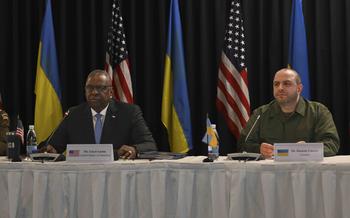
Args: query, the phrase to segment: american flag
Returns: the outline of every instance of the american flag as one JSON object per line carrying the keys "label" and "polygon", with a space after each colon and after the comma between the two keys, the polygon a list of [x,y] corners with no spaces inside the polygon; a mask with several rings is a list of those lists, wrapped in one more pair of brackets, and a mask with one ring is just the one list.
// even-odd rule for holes
{"label": "american flag", "polygon": [[16,134],[20,139],[22,144],[24,144],[24,129],[23,124],[20,118],[19,117],[18,115],[17,119],[17,123]]}
{"label": "american flag", "polygon": [[111,25],[109,30],[108,35],[106,58],[106,62],[105,69],[110,75],[113,81],[112,85],[115,97],[118,100],[129,103],[133,103],[133,95],[131,78],[130,73],[130,67],[128,59],[128,54],[126,46],[126,39],[123,26],[123,20],[120,9],[120,5],[118,0],[114,0],[112,4],[112,18]]}
{"label": "american flag", "polygon": [[80,151],[78,150],[69,150],[69,156],[74,157],[78,157],[80,155]]}
{"label": "american flag", "polygon": [[250,106],[248,84],[248,78],[246,64],[246,49],[244,27],[242,9],[242,5],[240,0],[232,0],[228,17],[224,41],[224,45],[219,66],[217,92],[217,97],[216,104],[219,112],[223,113],[228,126],[233,135],[238,139],[240,132],[245,126],[250,114]]}

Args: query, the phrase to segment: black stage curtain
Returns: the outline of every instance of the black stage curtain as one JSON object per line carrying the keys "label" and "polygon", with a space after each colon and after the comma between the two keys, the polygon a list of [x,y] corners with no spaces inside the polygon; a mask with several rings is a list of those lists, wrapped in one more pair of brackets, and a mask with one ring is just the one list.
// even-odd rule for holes
{"label": "black stage curtain", "polygon": [[[350,124],[350,17],[350,2],[346,0],[304,0],[304,13],[308,40],[311,88],[312,99],[322,102],[332,111],[341,139],[340,154],[350,154],[349,128]],[[201,155],[206,154],[206,147],[201,141],[205,128],[206,113],[208,112],[213,123],[217,123],[221,142],[221,154],[236,151],[236,143],[225,125],[222,117],[217,112],[215,106],[217,75],[229,0],[180,0],[187,74],[192,121],[194,147],[192,154]],[[64,110],[83,101],[84,97],[83,88],[86,76],[92,69],[104,67],[106,38],[111,16],[111,0],[52,0],[53,11],[61,84],[63,95],[62,105]],[[164,139],[164,131],[160,120],[163,74],[168,22],[169,0],[122,0],[121,4],[132,71],[132,79],[136,103],[140,105],[157,142],[162,150],[168,150]],[[0,79],[0,89],[6,109],[10,114],[13,121],[18,113],[23,120],[26,127],[33,122],[35,100],[34,89],[38,46],[45,3],[45,0],[2,0],[0,4]],[[275,71],[287,65],[289,22],[291,1],[271,0],[243,0],[243,4],[248,48],[248,62],[250,98],[252,110],[272,99],[272,81]]]}

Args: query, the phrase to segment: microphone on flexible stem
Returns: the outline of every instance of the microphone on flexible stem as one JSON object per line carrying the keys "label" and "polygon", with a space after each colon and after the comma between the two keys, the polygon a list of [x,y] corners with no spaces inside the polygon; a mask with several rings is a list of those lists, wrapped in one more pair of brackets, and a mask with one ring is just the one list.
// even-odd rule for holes
{"label": "microphone on flexible stem", "polygon": [[[247,161],[255,161],[263,159],[261,154],[257,153],[248,153],[244,151],[241,153],[233,153],[227,154],[227,158],[230,160]],[[246,143],[249,137],[257,123],[261,116],[261,114],[259,114],[254,122],[247,135],[244,142]]]}
{"label": "microphone on flexible stem", "polygon": [[51,139],[57,130],[63,122],[68,116],[70,112],[70,110],[67,110],[64,114],[64,116],[62,120],[60,122],[51,133],[47,139],[41,143],[40,143],[38,147],[40,148],[38,149],[45,148],[50,144],[48,143],[52,140]]}
{"label": "microphone on flexible stem", "polygon": [[[31,158],[32,158],[33,161],[41,161],[42,163],[45,161],[63,161],[65,160],[65,156],[63,154],[59,154],[47,153],[46,150],[44,153],[40,153],[32,154]],[[70,112],[68,109],[67,113],[66,111],[63,118],[61,121],[51,133],[48,138],[39,145],[40,149],[45,148],[45,150],[51,140],[51,139],[57,130],[68,116]]]}
{"label": "microphone on flexible stem", "polygon": [[253,125],[250,129],[246,137],[245,138],[245,142],[246,144],[247,140],[249,137],[252,131],[257,123],[261,116],[260,114],[259,114],[256,119],[254,123],[253,124]]}

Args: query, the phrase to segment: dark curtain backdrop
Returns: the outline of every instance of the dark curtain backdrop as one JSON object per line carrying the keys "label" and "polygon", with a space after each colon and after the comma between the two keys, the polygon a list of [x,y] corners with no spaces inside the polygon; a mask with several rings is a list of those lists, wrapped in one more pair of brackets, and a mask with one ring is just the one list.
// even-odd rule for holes
{"label": "dark curtain backdrop", "polygon": [[[340,154],[350,154],[349,128],[350,124],[350,20],[350,0],[304,0],[304,12],[308,41],[312,99],[322,102],[332,111],[341,139]],[[218,66],[223,40],[228,4],[228,0],[180,0],[188,85],[191,110],[194,145],[193,154],[206,154],[206,146],[200,142],[205,130],[206,113],[209,113],[212,122],[217,123],[221,142],[221,154],[236,151],[236,143],[223,122],[223,118],[216,112],[215,103]],[[59,70],[63,95],[62,104],[64,110],[85,100],[84,99],[83,87],[87,73],[96,68],[103,68],[105,59],[106,37],[111,16],[111,0],[52,0]],[[136,103],[140,105],[151,130],[160,148],[166,150],[167,144],[164,140],[164,130],[160,121],[163,73],[168,21],[169,0],[122,0],[121,2],[131,66],[133,86]],[[23,120],[26,127],[34,122],[34,110],[35,100],[34,89],[38,46],[45,3],[44,0],[2,0],[0,4],[0,79],[0,89],[6,109],[10,114],[13,121],[18,113]],[[272,99],[272,81],[275,71],[287,65],[289,23],[291,0],[243,0],[244,13],[248,50],[248,63],[250,98],[252,109],[268,102]]]}

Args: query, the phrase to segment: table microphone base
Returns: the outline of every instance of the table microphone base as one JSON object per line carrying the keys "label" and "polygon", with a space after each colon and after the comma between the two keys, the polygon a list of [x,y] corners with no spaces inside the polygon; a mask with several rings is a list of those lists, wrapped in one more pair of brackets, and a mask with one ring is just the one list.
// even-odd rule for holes
{"label": "table microphone base", "polygon": [[230,160],[249,161],[255,161],[262,160],[264,159],[262,155],[258,153],[250,153],[244,152],[242,153],[233,153],[227,154],[227,159]]}

